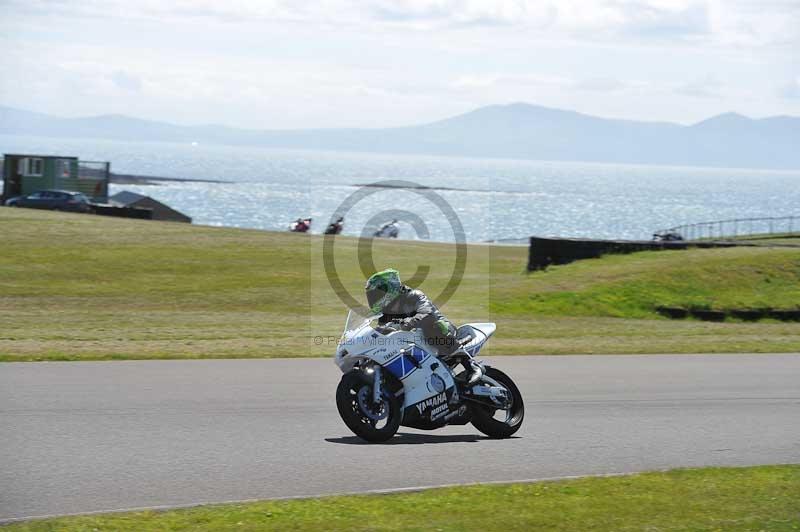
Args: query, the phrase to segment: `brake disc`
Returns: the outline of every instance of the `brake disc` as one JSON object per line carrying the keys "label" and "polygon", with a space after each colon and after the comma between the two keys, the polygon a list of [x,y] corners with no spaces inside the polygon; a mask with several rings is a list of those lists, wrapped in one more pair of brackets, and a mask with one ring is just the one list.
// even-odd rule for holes
{"label": "brake disc", "polygon": [[370,386],[363,386],[359,391],[357,397],[359,406],[362,412],[373,421],[378,421],[388,417],[389,411],[387,401],[383,397],[380,404],[376,404],[372,402],[372,392]]}

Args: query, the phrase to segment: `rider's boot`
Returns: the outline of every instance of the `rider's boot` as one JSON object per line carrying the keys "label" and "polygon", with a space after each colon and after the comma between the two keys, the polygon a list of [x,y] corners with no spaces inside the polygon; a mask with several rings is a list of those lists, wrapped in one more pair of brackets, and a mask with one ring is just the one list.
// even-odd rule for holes
{"label": "rider's boot", "polygon": [[478,381],[483,375],[483,369],[476,363],[471,355],[463,349],[458,349],[446,357],[449,358],[455,357],[465,369],[463,380],[466,385],[471,385]]}
{"label": "rider's boot", "polygon": [[483,370],[480,365],[476,363],[471,356],[466,363],[470,366],[467,369],[468,373],[467,378],[467,384],[471,385],[477,382],[483,375]]}

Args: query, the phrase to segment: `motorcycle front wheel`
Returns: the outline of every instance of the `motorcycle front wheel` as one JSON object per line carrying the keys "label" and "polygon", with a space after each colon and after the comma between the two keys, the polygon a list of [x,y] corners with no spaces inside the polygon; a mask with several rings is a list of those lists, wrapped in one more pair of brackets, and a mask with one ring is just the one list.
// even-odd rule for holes
{"label": "motorcycle front wheel", "polygon": [[399,398],[384,388],[380,404],[376,404],[372,401],[373,393],[373,386],[364,376],[359,369],[344,374],[336,390],[336,398],[337,408],[343,421],[355,435],[369,442],[376,443],[389,440],[398,431],[402,418],[402,404]]}
{"label": "motorcycle front wheel", "polygon": [[524,416],[524,406],[521,393],[511,378],[501,371],[491,367],[486,367],[486,375],[499,383],[509,391],[511,399],[508,410],[496,409],[488,406],[475,404],[470,406],[472,415],[471,422],[475,428],[491,438],[499,439],[511,437],[521,426]]}

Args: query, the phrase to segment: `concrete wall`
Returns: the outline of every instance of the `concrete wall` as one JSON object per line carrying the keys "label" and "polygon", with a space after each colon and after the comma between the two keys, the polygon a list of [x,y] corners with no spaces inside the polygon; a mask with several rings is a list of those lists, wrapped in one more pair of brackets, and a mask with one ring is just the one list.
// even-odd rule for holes
{"label": "concrete wall", "polygon": [[673,242],[651,241],[602,240],[530,237],[528,271],[541,270],[552,264],[564,264],[579,260],[599,257],[605,254],[614,254],[658,250],[675,250],[686,249],[690,247],[732,247],[743,244],[724,242],[703,242],[685,241]]}

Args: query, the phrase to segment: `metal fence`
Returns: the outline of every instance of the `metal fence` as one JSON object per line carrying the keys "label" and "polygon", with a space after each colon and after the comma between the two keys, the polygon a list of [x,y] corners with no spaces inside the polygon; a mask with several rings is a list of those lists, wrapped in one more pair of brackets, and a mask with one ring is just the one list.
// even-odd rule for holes
{"label": "metal fence", "polygon": [[522,245],[527,246],[529,243],[529,238],[510,238],[494,239],[482,241],[485,243],[497,244],[508,245]]}
{"label": "metal fence", "polygon": [[658,231],[654,234],[662,237],[671,234],[679,234],[684,240],[717,239],[743,237],[757,235],[800,234],[800,216],[785,216],[781,217],[745,218],[686,224]]}

